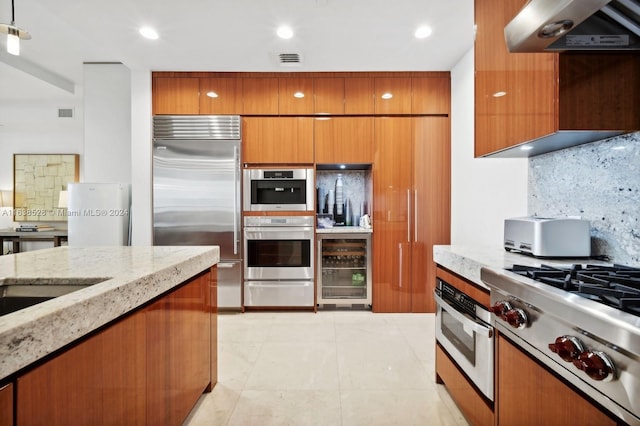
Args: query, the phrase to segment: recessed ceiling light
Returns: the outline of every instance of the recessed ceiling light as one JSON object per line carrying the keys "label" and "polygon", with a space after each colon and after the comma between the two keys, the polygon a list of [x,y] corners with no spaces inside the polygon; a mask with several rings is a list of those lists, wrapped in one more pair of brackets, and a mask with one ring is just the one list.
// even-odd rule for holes
{"label": "recessed ceiling light", "polygon": [[210,91],[206,93],[206,97],[207,96],[211,98],[217,98],[218,96],[218,94],[217,93],[213,91]]}
{"label": "recessed ceiling light", "polygon": [[158,33],[152,28],[150,27],[141,27],[139,31],[140,34],[144,37],[148,39],[155,40],[157,40],[159,37]]}
{"label": "recessed ceiling light", "polygon": [[393,98],[393,94],[388,92],[387,93],[383,93],[381,96],[381,98],[386,100],[391,99]]}
{"label": "recessed ceiling light", "polygon": [[419,39],[423,39],[428,37],[433,33],[432,29],[428,26],[424,25],[417,28],[414,34],[415,37]]}
{"label": "recessed ceiling light", "polygon": [[298,92],[300,91],[296,92],[295,92],[293,96],[296,98],[304,98],[305,96],[306,95],[302,92]]}
{"label": "recessed ceiling light", "polygon": [[280,26],[277,30],[277,34],[280,38],[284,39],[288,39],[292,38],[294,34],[292,28],[288,26]]}

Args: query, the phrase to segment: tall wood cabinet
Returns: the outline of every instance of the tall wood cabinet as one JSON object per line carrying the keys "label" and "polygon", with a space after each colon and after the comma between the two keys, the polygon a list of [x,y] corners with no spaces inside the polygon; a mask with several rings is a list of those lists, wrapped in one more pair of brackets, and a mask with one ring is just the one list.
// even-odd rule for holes
{"label": "tall wood cabinet", "polygon": [[373,170],[374,190],[374,204],[373,219],[375,231],[373,235],[373,311],[378,312],[434,312],[435,306],[432,293],[435,285],[435,265],[432,258],[432,245],[437,244],[448,244],[450,223],[450,170],[449,117],[387,117],[375,118],[374,145],[375,153]]}
{"label": "tall wood cabinet", "polygon": [[475,45],[475,156],[481,156],[562,131],[618,131],[640,129],[640,116],[635,112],[640,102],[640,56],[634,53],[594,52],[541,53],[509,53],[504,38],[504,26],[521,10],[527,0],[475,0],[476,39]]}

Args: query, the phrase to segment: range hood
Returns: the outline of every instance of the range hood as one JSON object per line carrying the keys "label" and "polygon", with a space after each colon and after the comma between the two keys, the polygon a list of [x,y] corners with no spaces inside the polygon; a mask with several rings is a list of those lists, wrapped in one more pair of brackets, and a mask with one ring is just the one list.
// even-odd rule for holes
{"label": "range hood", "polygon": [[532,52],[578,50],[640,50],[640,0],[530,0],[505,28],[505,38],[509,52]]}

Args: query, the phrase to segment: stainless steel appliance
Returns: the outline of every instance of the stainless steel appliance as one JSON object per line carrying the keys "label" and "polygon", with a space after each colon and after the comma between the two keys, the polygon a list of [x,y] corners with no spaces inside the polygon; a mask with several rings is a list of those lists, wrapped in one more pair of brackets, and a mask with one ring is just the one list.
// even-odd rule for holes
{"label": "stainless steel appliance", "polygon": [[241,154],[241,122],[239,116],[155,116],[153,122],[153,203],[154,217],[153,224],[155,245],[220,245],[220,262],[218,266],[218,308],[242,308],[241,294],[242,288],[241,202],[240,198],[241,184],[240,158]]}
{"label": "stainless steel appliance", "polygon": [[533,216],[526,217],[506,219],[504,223],[504,246],[507,251],[517,251],[539,257],[589,257],[591,252],[590,221],[573,218],[549,218]]}
{"label": "stainless steel appliance", "polygon": [[505,28],[505,36],[509,50],[513,52],[528,52],[576,50],[640,50],[640,2],[636,0],[530,0]]}
{"label": "stainless steel appliance", "polygon": [[314,211],[315,183],[313,169],[244,169],[244,211]]}
{"label": "stainless steel appliance", "polygon": [[517,265],[507,270],[481,268],[481,279],[490,289],[494,326],[522,349],[615,415],[629,424],[640,425],[640,268],[632,268],[616,265],[573,265],[565,267],[530,267]]}
{"label": "stainless steel appliance", "polygon": [[244,216],[244,227],[245,264],[244,271],[244,306],[281,307],[305,307],[314,306],[314,216]]}
{"label": "stainless steel appliance", "polygon": [[483,306],[455,287],[439,278],[436,278],[436,287],[434,296],[436,301],[436,339],[475,385],[492,402],[494,398],[494,333],[493,328],[490,324],[490,314]]}

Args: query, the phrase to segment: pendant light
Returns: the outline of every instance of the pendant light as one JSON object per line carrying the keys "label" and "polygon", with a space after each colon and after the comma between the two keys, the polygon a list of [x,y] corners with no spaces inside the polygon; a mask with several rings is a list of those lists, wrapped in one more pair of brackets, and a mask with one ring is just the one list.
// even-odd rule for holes
{"label": "pendant light", "polygon": [[15,26],[15,17],[14,0],[11,0],[11,24],[0,24],[0,33],[4,33],[7,34],[7,40],[6,44],[8,53],[18,56],[20,53],[20,39],[27,40],[31,39],[31,35],[26,31]]}

